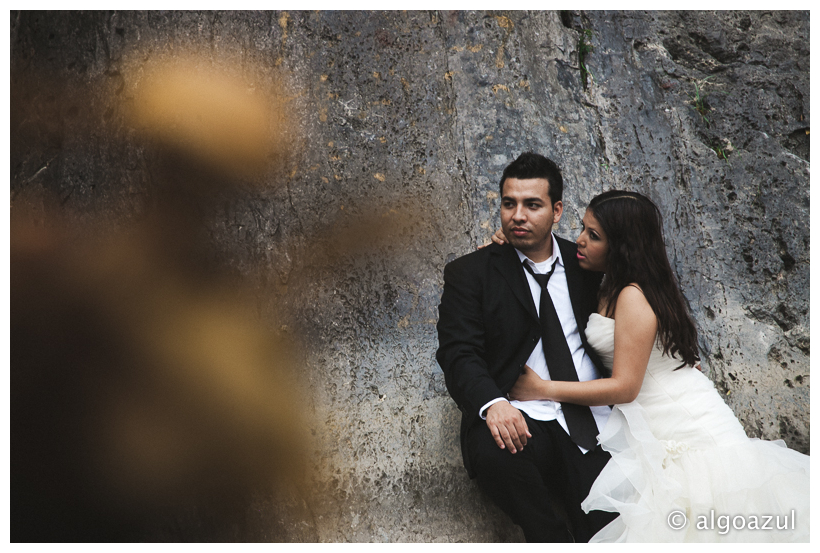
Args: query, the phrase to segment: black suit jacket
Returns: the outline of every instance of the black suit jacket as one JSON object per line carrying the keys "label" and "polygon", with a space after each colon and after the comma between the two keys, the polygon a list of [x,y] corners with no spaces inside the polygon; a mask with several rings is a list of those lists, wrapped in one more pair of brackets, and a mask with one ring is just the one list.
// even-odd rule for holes
{"label": "black suit jacket", "polygon": [[[501,246],[494,244],[448,263],[444,271],[444,286],[439,311],[438,331],[439,345],[436,357],[444,373],[447,389],[462,412],[461,443],[464,463],[470,477],[474,477],[464,445],[467,432],[473,424],[484,423],[478,414],[481,407],[493,399],[505,396],[522,372],[528,358],[541,336],[540,323],[524,269],[514,248],[508,244]],[[597,310],[597,294],[603,274],[582,270],[578,264],[575,243],[556,237],[563,259],[570,298],[584,348],[595,365],[601,370],[602,365],[597,355],[588,345],[584,331],[590,314]]]}

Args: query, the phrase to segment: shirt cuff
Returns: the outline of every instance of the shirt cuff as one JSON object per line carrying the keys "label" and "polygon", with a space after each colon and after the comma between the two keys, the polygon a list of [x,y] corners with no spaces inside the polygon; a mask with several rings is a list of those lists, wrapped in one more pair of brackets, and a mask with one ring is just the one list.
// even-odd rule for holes
{"label": "shirt cuff", "polygon": [[486,410],[492,405],[501,401],[507,401],[504,397],[499,397],[485,404],[479,411],[479,415],[482,420],[486,420]]}

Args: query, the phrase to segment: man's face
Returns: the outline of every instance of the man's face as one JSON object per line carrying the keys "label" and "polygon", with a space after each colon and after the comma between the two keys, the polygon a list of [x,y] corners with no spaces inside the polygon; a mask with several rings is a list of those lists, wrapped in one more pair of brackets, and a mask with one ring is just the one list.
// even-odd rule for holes
{"label": "man's face", "polygon": [[525,179],[508,178],[504,181],[500,215],[503,230],[508,242],[535,262],[543,262],[552,255],[552,242],[550,236],[552,226],[560,221],[563,207],[560,200],[553,205],[549,197],[549,181],[543,178]]}

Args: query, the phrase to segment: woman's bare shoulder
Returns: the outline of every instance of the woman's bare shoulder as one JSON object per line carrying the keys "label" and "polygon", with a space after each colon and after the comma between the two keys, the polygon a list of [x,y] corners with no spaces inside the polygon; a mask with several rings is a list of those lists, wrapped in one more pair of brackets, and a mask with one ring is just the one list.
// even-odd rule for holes
{"label": "woman's bare shoulder", "polygon": [[629,288],[633,288],[638,290],[639,292],[640,290],[641,295],[643,295],[643,291],[639,284],[632,282],[633,283],[629,283],[624,289],[625,290]]}
{"label": "woman's bare shoulder", "polygon": [[654,321],[656,318],[654,312],[651,307],[642,290],[637,284],[631,283],[623,288],[619,293],[616,303],[615,310],[615,315],[616,321],[619,317],[631,319],[651,319]]}

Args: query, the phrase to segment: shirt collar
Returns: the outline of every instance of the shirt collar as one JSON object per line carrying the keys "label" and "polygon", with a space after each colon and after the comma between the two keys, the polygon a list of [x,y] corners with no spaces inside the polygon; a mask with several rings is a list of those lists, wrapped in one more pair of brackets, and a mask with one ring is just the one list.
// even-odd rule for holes
{"label": "shirt collar", "polygon": [[[559,246],[555,237],[553,233],[550,233],[550,237],[552,241],[552,256],[546,260],[551,265],[555,261],[557,256],[558,264],[563,267],[564,265]],[[520,251],[516,248],[515,250],[519,258],[522,263],[526,260],[533,266],[535,266],[535,262],[533,261]]]}

